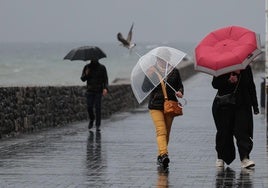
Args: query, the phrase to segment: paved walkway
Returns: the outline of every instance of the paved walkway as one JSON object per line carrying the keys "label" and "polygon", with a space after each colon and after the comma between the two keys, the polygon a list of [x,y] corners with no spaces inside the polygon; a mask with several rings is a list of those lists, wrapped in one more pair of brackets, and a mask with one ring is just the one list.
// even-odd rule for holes
{"label": "paved walkway", "polygon": [[[103,121],[101,133],[87,131],[87,122],[77,123],[60,128],[55,128],[40,132],[0,141],[0,188],[16,187],[21,188],[75,188],[98,187],[104,188],[143,187],[201,188],[220,187],[248,187],[257,188],[268,187],[268,153],[265,118],[263,114],[254,116],[255,127],[254,131],[254,146],[251,156],[256,163],[255,170],[247,171],[241,170],[238,157],[227,169],[219,170],[215,167],[216,154],[214,146],[215,129],[211,113],[211,107],[212,99],[215,93],[211,86],[211,77],[201,73],[184,82],[188,104],[184,109],[184,116],[176,118],[173,126],[169,148],[171,162],[168,174],[159,172],[156,165],[156,146],[154,129],[146,107],[138,109],[132,112],[116,114],[109,119]],[[261,76],[257,74],[256,79],[257,91],[259,96]]]}

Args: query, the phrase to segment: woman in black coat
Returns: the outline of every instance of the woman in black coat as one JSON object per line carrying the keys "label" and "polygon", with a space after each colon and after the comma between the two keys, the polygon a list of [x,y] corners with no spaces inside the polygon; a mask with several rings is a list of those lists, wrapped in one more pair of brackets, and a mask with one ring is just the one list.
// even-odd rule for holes
{"label": "woman in black coat", "polygon": [[218,157],[216,162],[216,166],[220,167],[224,167],[224,162],[229,165],[235,158],[235,154],[234,137],[236,138],[236,142],[241,162],[241,168],[247,168],[255,166],[255,163],[251,160],[249,156],[253,146],[253,121],[252,108],[255,114],[259,114],[258,104],[255,85],[254,83],[252,71],[250,66],[247,66],[245,70],[240,70],[230,73],[225,74],[217,77],[213,77],[212,86],[217,89],[220,96],[230,93],[236,90],[235,95],[235,104],[221,105],[218,103],[218,99],[215,98],[213,102],[212,111],[217,131],[216,136],[216,149]]}

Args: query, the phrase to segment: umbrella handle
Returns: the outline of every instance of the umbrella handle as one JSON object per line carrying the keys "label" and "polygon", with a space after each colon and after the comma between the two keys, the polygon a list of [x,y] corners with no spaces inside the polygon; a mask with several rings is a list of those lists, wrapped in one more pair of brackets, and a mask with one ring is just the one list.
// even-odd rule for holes
{"label": "umbrella handle", "polygon": [[176,97],[179,103],[178,106],[183,107],[187,105],[187,100],[184,98],[180,98]]}

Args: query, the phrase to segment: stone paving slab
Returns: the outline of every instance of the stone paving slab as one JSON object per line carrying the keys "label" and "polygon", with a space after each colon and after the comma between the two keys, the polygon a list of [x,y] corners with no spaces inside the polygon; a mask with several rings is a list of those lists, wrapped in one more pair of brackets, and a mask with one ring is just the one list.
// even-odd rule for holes
{"label": "stone paving slab", "polygon": [[[211,112],[211,103],[216,91],[211,88],[211,76],[200,73],[185,81],[185,93],[188,103],[184,110],[184,115],[175,119],[172,129],[169,148],[171,163],[169,173],[164,173],[158,170],[156,164],[157,149],[153,124],[149,116],[146,106],[131,112],[127,112],[114,115],[109,119],[103,121],[102,130],[99,134],[93,129],[90,133],[87,129],[87,122],[79,122],[64,127],[45,130],[37,133],[20,135],[16,138],[1,140],[0,145],[0,188],[27,188],[31,187],[38,188],[75,188],[98,187],[104,188],[137,187],[164,187],[185,188],[192,187],[196,188],[221,187],[241,187],[268,188],[268,151],[265,118],[264,114],[254,116],[254,146],[251,157],[256,163],[255,169],[250,171],[240,169],[240,162],[238,158],[228,167],[224,169],[216,169],[215,164],[216,157],[215,146],[215,129]],[[261,77],[259,73],[255,78],[258,95]]]}

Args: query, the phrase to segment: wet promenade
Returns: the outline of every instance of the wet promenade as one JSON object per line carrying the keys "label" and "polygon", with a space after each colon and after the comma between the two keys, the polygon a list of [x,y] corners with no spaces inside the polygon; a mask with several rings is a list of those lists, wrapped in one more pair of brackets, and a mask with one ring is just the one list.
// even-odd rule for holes
{"label": "wet promenade", "polygon": [[[163,173],[157,169],[156,162],[157,153],[154,128],[148,113],[146,106],[131,112],[117,114],[108,119],[103,121],[101,133],[96,133],[94,128],[92,132],[87,131],[87,122],[79,122],[65,127],[46,130],[31,134],[25,134],[15,138],[0,141],[0,188],[83,188],[92,187],[109,188],[142,187],[202,188],[221,187],[268,188],[268,153],[265,118],[264,114],[254,116],[254,148],[250,157],[256,162],[255,170],[244,170],[240,168],[240,162],[238,158],[228,167],[224,169],[215,168],[216,153],[214,148],[215,144],[215,128],[211,112],[211,103],[216,91],[211,86],[211,77],[200,73],[185,81],[185,93],[188,103],[184,110],[184,116],[175,118],[172,130],[169,148],[171,163],[169,173]],[[260,83],[263,75],[259,74],[255,76],[258,96],[260,96]]]}

